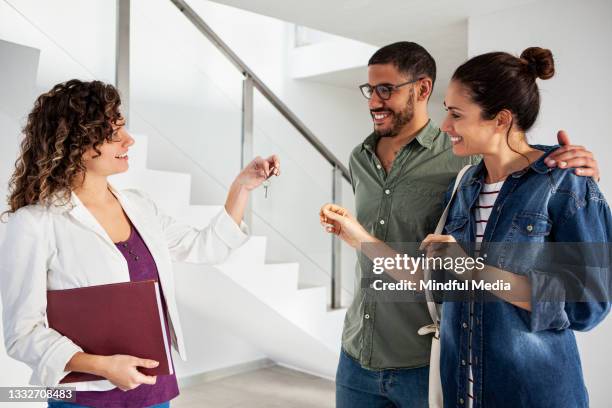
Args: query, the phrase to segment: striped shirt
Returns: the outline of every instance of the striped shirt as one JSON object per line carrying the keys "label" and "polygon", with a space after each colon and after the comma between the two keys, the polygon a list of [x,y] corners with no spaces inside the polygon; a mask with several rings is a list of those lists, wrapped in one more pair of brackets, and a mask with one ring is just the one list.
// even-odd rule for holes
{"label": "striped shirt", "polygon": [[[475,250],[478,255],[488,221],[494,205],[504,181],[490,184],[484,184],[480,192],[477,205],[474,210],[476,225]],[[474,303],[470,302],[470,330],[469,335],[468,382],[468,407],[473,407],[474,393],[473,394],[474,382],[472,367],[472,337],[473,315]]]}

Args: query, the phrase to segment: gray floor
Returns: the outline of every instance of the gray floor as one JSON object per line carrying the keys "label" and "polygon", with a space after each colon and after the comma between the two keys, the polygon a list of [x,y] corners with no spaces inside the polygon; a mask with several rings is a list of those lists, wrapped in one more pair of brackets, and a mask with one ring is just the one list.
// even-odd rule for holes
{"label": "gray floor", "polygon": [[315,408],[334,407],[335,397],[335,384],[331,381],[278,366],[274,366],[181,389],[181,395],[171,402],[171,408],[232,408],[237,407],[260,408],[305,408],[310,407]]}

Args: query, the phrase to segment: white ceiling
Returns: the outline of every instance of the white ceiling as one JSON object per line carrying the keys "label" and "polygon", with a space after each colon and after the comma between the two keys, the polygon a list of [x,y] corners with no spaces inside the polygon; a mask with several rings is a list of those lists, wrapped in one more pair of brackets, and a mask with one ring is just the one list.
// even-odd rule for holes
{"label": "white ceiling", "polygon": [[[319,30],[357,40],[377,46],[382,46],[393,42],[405,40],[417,42],[425,47],[434,57],[438,66],[438,79],[435,93],[440,96],[454,69],[467,58],[467,21],[470,16],[483,15],[538,0],[377,0],[214,0],[215,2],[239,8]],[[364,71],[355,70],[351,72],[345,72],[343,78],[322,78],[322,82],[340,81],[339,85],[362,83],[365,78],[361,78]]]}

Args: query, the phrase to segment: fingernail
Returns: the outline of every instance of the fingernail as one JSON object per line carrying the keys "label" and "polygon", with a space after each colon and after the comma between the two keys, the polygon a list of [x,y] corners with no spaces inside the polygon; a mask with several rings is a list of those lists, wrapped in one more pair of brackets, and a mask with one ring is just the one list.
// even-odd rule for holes
{"label": "fingernail", "polygon": [[553,159],[546,159],[546,163],[550,165],[553,165],[557,162]]}
{"label": "fingernail", "polygon": [[564,161],[563,161],[562,162],[561,161],[559,165],[560,167],[564,167],[568,164]]}

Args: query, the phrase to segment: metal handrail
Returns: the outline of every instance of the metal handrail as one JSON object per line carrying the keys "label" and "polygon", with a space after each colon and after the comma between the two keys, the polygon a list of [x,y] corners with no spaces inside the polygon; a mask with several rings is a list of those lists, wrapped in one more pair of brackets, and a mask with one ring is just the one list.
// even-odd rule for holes
{"label": "metal handrail", "polygon": [[339,169],[344,179],[350,183],[350,176],[348,170],[343,164],[308,128],[263,82],[229,47],[203,20],[184,0],[170,0],[202,34],[206,36],[233,64],[245,77],[252,78],[253,86],[278,110],[319,153],[333,166]]}
{"label": "metal handrail", "polygon": [[[241,166],[244,167],[253,154],[253,118],[254,112],[253,93],[255,87],[332,166],[331,179],[332,202],[337,203],[341,202],[342,178],[351,183],[349,172],[343,164],[272,91],[257,76],[202,19],[184,0],[170,0],[206,38],[216,46],[233,64],[244,75],[243,86],[241,152]],[[130,38],[130,0],[117,0],[117,11],[116,78],[116,84],[120,91],[124,107],[124,117],[129,121]],[[331,240],[332,252],[331,269],[331,308],[341,308],[341,246],[340,239],[334,234]],[[250,224],[252,219],[252,207],[250,201],[244,215],[246,223]]]}

